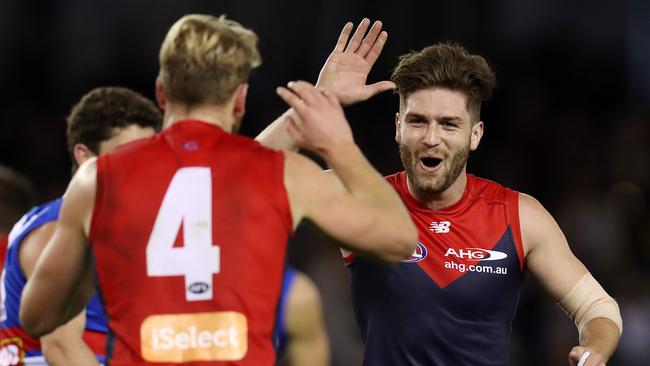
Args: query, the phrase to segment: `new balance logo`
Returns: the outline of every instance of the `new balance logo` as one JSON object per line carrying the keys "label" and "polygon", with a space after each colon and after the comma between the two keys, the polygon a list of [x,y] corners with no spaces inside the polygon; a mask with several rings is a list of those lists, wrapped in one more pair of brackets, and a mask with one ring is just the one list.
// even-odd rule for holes
{"label": "new balance logo", "polygon": [[435,222],[435,221],[431,223],[430,227],[430,231],[436,233],[448,233],[450,230],[451,222],[449,221],[445,221]]}

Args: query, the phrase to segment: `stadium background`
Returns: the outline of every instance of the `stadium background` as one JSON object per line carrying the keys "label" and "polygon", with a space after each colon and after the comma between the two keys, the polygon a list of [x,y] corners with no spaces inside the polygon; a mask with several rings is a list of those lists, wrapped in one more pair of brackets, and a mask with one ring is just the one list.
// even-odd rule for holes
{"label": "stadium background", "polygon": [[[0,163],[16,168],[35,181],[41,202],[56,197],[64,191],[70,166],[65,145],[64,116],[79,97],[93,87],[105,85],[128,86],[152,98],[158,48],[168,27],[185,12],[223,13],[258,32],[264,64],[252,74],[247,113],[241,133],[253,137],[286,108],[274,92],[275,87],[299,78],[314,82],[344,23],[366,17],[383,20],[390,37],[369,81],[386,79],[400,54],[443,40],[458,41],[474,52],[482,53],[495,68],[500,85],[495,97],[482,112],[487,131],[479,150],[470,157],[469,171],[536,196],[558,220],[573,249],[620,304],[626,328],[618,352],[609,365],[646,366],[650,357],[650,224],[649,198],[650,188],[650,2],[643,0],[607,1],[518,0],[476,1],[355,1],[351,0],[307,1],[161,1],[152,2],[59,0],[55,1],[2,0],[0,14]],[[316,232],[304,228],[299,231],[290,249],[290,261],[313,277],[322,293],[335,366],[360,364],[362,345],[352,311],[345,270],[335,249]],[[513,365],[563,365],[576,336],[574,326],[529,278],[522,294],[513,332]],[[398,104],[397,97],[387,92],[366,103],[346,109],[359,144],[382,173],[389,174],[401,168],[394,137],[393,120]]]}

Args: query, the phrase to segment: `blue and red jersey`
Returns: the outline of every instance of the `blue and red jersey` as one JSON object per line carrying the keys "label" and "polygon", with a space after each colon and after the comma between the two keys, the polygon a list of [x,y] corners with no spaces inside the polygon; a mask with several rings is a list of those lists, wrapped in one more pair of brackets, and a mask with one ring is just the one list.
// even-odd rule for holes
{"label": "blue and red jersey", "polygon": [[468,175],[466,188],[459,202],[440,210],[432,210],[420,204],[408,191],[405,172],[386,177],[404,201],[419,232],[417,248],[411,257],[396,265],[387,265],[351,255],[345,258],[350,275],[355,312],[365,344],[364,365],[435,365],[500,366],[509,365],[511,325],[515,312],[523,276],[524,257],[519,224],[518,193],[491,181]]}
{"label": "blue and red jersey", "polygon": [[[45,364],[39,340],[28,335],[21,325],[19,318],[19,313],[23,290],[27,280],[20,265],[19,252],[23,240],[32,232],[43,225],[58,220],[62,199],[61,198],[33,208],[16,223],[9,236],[9,244],[2,274],[0,314],[0,356],[3,360],[12,359],[9,364]],[[84,334],[84,339],[97,356],[100,362],[103,362],[105,342],[107,330],[105,314],[99,298],[95,295],[87,306],[86,315],[86,330]],[[14,359],[16,363],[12,363]]]}

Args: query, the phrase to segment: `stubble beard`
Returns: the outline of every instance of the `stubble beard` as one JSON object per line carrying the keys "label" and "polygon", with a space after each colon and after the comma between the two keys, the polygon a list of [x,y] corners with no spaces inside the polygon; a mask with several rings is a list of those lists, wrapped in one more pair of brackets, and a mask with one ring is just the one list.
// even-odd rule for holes
{"label": "stubble beard", "polygon": [[439,195],[448,189],[456,180],[466,167],[470,149],[469,142],[466,147],[454,154],[446,157],[440,164],[444,165],[437,171],[437,176],[433,177],[425,174],[418,174],[416,165],[420,163],[420,160],[415,158],[415,154],[409,148],[402,144],[399,147],[402,162],[410,182],[419,193],[426,195]]}

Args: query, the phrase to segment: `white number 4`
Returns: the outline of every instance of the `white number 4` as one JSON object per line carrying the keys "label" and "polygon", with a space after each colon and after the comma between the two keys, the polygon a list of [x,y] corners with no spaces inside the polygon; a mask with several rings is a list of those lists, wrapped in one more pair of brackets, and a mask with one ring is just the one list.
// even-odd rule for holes
{"label": "white number 4", "polygon": [[[177,170],[165,194],[146,248],[147,275],[151,277],[184,276],[185,282],[185,296],[187,301],[211,300],[213,296],[213,274],[220,273],[220,248],[212,244],[212,198],[211,169],[206,167],[188,167]],[[174,247],[174,243],[181,226],[182,223],[184,247]]]}

